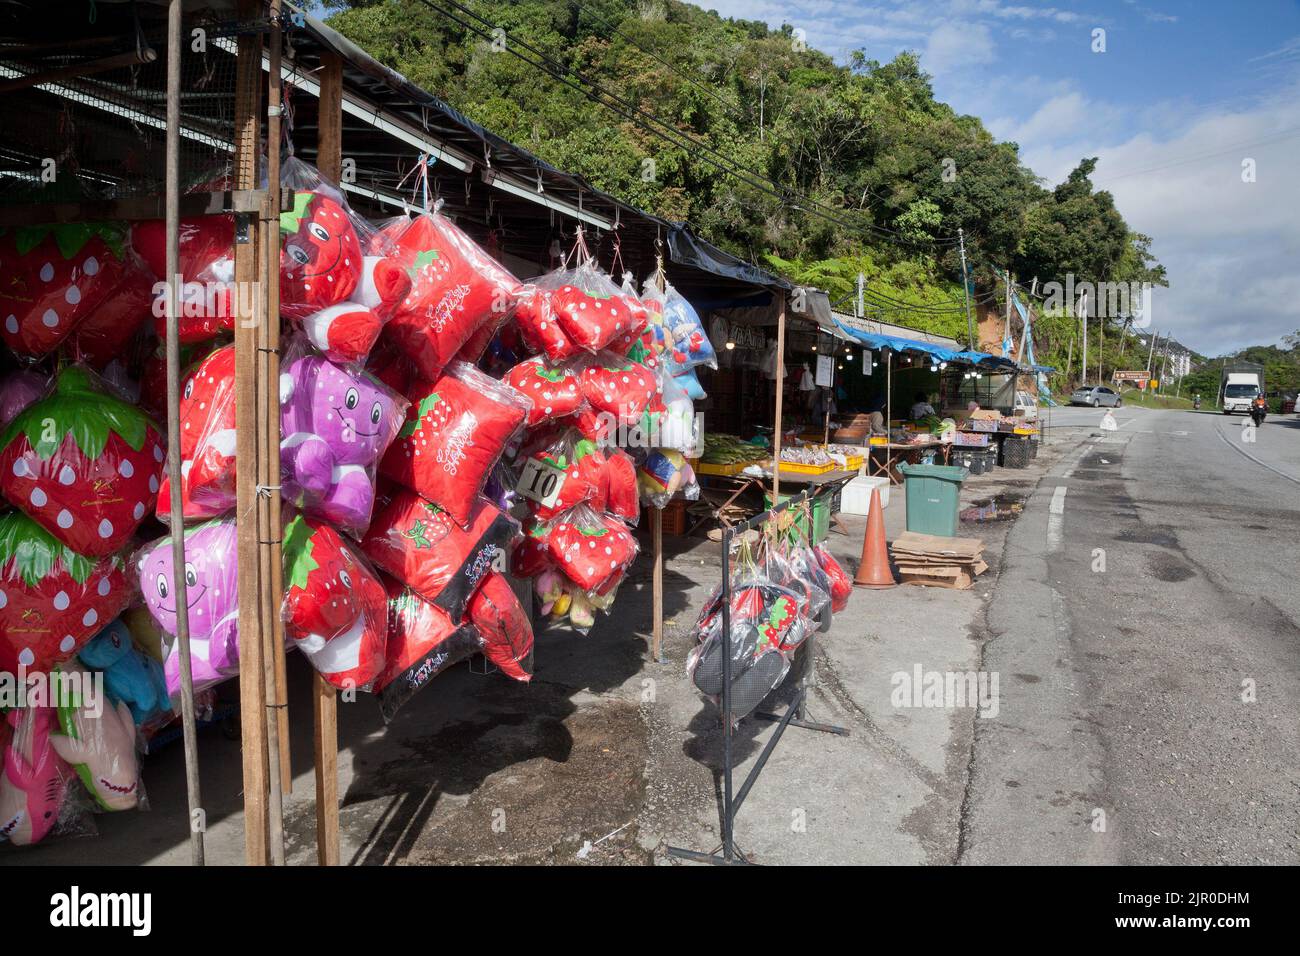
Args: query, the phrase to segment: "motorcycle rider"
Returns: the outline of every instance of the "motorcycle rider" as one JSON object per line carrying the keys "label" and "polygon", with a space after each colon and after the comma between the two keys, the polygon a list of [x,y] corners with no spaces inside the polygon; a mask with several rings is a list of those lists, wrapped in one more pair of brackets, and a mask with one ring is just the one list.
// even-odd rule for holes
{"label": "motorcycle rider", "polygon": [[1256,427],[1261,425],[1265,418],[1267,403],[1263,394],[1261,392],[1252,402],[1250,410],[1250,415]]}
{"label": "motorcycle rider", "polygon": [[1194,410],[1199,410],[1201,406],[1201,398],[1199,394],[1200,393],[1194,394],[1193,403]]}

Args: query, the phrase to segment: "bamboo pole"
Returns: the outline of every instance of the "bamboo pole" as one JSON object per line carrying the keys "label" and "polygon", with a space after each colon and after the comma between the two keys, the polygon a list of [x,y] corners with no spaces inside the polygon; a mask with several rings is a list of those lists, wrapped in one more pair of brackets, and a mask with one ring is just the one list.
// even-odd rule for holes
{"label": "bamboo pole", "polygon": [[[261,603],[260,554],[257,516],[258,478],[258,323],[264,319],[264,302],[239,294],[232,298],[240,304],[235,323],[236,395],[237,519],[239,611],[240,697],[245,827],[245,863],[264,866],[269,862],[268,831],[268,736]],[[249,33],[238,38],[236,74],[234,179],[236,189],[256,189],[260,123],[258,113],[262,77],[260,36]],[[258,233],[244,217],[236,217],[235,276],[237,290],[251,288],[259,273]],[[246,0],[240,6],[241,15],[252,13],[254,6]],[[241,313],[248,301],[253,301],[254,315]]]}
{"label": "bamboo pole", "polygon": [[[339,857],[337,691],[317,673],[313,673],[313,704],[316,799],[317,853],[319,865],[326,866],[338,865]],[[336,54],[323,54],[319,76],[317,163],[322,175],[336,182],[340,179],[342,168],[342,61]]]}
{"label": "bamboo pole", "polygon": [[198,763],[186,578],[180,449],[181,444],[179,404],[180,370],[178,327],[180,282],[179,253],[179,155],[181,55],[183,11],[182,0],[169,0],[167,31],[166,179],[165,190],[166,222],[166,334],[168,469],[170,492],[170,522],[172,533],[173,577],[177,614],[177,650],[179,659],[181,711],[192,865],[201,866],[205,863],[204,831]]}
{"label": "bamboo pole", "polygon": [[271,0],[270,63],[267,85],[267,164],[268,200],[259,218],[261,265],[259,280],[264,297],[263,319],[257,327],[258,444],[258,477],[257,516],[259,551],[260,606],[268,732],[268,838],[272,865],[284,865],[283,793],[289,787],[287,703],[285,691],[285,646],[281,615],[282,575],[280,507],[279,418],[279,244],[278,229],[280,158],[280,82],[281,36],[278,22],[279,0]]}
{"label": "bamboo pole", "polygon": [[652,511],[652,533],[653,539],[652,612],[652,659],[657,662],[662,662],[663,611],[663,557],[662,508],[655,507]]}
{"label": "bamboo pole", "polygon": [[782,421],[785,368],[784,363],[784,354],[786,319],[786,295],[782,293],[778,322],[776,357],[776,383],[772,504],[776,505],[780,502],[779,483],[782,443]]}

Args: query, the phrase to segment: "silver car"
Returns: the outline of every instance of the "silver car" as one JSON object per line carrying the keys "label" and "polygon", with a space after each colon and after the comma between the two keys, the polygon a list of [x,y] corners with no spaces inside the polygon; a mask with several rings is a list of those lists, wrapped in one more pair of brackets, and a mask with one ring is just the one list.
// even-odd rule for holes
{"label": "silver car", "polygon": [[1118,393],[1109,388],[1102,386],[1086,386],[1077,389],[1071,394],[1070,405],[1084,405],[1094,407],[1122,407],[1122,400]]}

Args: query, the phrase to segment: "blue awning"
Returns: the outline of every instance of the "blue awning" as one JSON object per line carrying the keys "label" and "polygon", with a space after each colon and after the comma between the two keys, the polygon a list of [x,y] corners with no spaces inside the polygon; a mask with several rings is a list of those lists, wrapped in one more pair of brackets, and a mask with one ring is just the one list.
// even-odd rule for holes
{"label": "blue awning", "polygon": [[944,362],[955,362],[974,366],[1015,368],[1015,363],[984,352],[959,350],[910,338],[872,333],[852,328],[836,320],[836,324],[847,335],[869,348],[876,349],[889,349],[893,351],[909,351],[922,353]]}

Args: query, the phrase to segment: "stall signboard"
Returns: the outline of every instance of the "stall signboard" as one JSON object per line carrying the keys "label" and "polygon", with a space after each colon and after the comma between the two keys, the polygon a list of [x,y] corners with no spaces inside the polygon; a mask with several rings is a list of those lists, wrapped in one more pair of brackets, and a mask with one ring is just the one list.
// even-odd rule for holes
{"label": "stall signboard", "polygon": [[834,357],[820,354],[817,357],[815,380],[815,384],[819,387],[831,388],[833,382]]}
{"label": "stall signboard", "polygon": [[874,361],[873,351],[864,349],[862,355],[863,364],[862,369],[864,375],[871,375]]}

